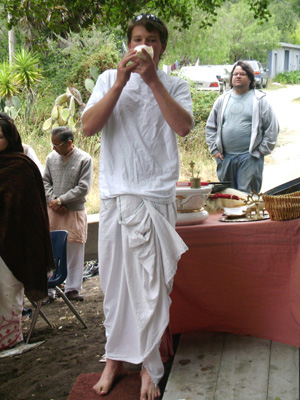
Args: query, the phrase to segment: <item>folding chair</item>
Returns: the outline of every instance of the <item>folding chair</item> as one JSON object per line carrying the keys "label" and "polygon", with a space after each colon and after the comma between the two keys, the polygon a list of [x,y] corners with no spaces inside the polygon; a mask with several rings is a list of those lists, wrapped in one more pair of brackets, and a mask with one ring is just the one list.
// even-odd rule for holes
{"label": "folding chair", "polygon": [[[59,285],[63,283],[67,276],[67,239],[68,231],[59,230],[50,232],[51,236],[52,245],[55,264],[55,269],[52,275],[48,280],[48,288],[55,288],[57,295],[63,298],[63,299],[67,305],[84,327],[84,328],[88,328],[86,324],[70,301],[66,296],[64,292],[60,289]],[[29,299],[35,307],[35,312],[33,316],[31,325],[26,339],[26,343],[28,343],[35,326],[39,312],[51,328],[52,326],[41,309],[42,301],[40,301],[37,303],[33,302]]]}

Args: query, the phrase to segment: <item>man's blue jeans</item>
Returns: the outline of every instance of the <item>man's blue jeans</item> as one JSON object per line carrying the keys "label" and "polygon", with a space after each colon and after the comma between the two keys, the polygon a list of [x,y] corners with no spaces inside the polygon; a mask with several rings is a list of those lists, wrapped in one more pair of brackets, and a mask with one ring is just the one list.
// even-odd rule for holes
{"label": "man's blue jeans", "polygon": [[248,153],[244,153],[242,154],[224,154],[224,160],[217,158],[217,174],[220,181],[231,181],[230,187],[244,192],[251,193],[255,190],[258,194],[260,192],[262,183],[262,179],[264,163],[264,157],[262,156],[259,158],[254,157]]}

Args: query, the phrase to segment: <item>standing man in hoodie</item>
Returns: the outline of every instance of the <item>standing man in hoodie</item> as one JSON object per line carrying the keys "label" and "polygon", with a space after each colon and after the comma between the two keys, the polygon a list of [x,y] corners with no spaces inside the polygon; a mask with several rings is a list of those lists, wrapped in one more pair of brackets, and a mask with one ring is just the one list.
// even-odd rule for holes
{"label": "standing man in hoodie", "polygon": [[206,139],[211,154],[215,157],[217,164],[217,173],[220,181],[231,181],[230,187],[248,193],[255,191],[259,193],[261,189],[264,163],[264,156],[270,154],[275,147],[279,130],[279,125],[274,112],[266,97],[266,93],[254,89],[255,82],[253,70],[249,64],[239,60],[233,67],[230,78],[231,90],[226,92],[216,100],[207,122],[206,129]]}

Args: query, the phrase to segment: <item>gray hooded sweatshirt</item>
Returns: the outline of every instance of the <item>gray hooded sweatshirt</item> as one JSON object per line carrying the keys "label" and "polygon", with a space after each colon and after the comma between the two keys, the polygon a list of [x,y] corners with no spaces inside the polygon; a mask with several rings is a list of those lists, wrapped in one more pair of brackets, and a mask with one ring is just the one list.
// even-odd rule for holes
{"label": "gray hooded sweatshirt", "polygon": [[[254,93],[251,137],[249,151],[251,155],[258,158],[270,154],[275,147],[279,130],[279,124],[275,114],[271,106],[266,98],[266,94],[261,91],[253,89]],[[206,139],[209,150],[212,155],[214,155],[219,152],[223,155],[222,134],[221,136],[224,112],[232,90],[227,91],[215,101],[214,105],[207,121],[206,130]]]}

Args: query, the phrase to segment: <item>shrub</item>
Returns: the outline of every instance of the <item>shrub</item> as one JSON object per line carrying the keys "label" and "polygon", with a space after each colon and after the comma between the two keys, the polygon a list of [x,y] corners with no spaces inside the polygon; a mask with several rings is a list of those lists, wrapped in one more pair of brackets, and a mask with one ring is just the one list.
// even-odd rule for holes
{"label": "shrub", "polygon": [[5,61],[0,64],[0,94],[1,98],[6,98],[10,99],[17,91],[18,93],[18,86],[14,77],[12,69],[8,62],[9,61]]}
{"label": "shrub", "polygon": [[216,91],[200,91],[195,88],[195,86],[191,86],[191,94],[193,102],[193,110],[195,122],[196,125],[201,122],[206,122],[208,118],[210,112],[215,101],[219,95],[220,94]]}
{"label": "shrub", "polygon": [[120,58],[120,53],[118,50],[120,39],[108,32],[97,30],[95,26],[90,29],[81,31],[80,34],[74,33],[70,33],[67,39],[61,38],[51,41],[49,43],[43,57],[43,68],[47,73],[47,82],[50,87],[53,100],[60,94],[64,92],[67,85],[71,85],[80,91],[84,101],[86,101],[90,94],[85,90],[84,83],[85,79],[90,77],[90,66],[96,66],[100,73],[107,69],[115,67]]}
{"label": "shrub", "polygon": [[65,93],[67,85],[78,89],[84,102],[86,102],[90,95],[86,90],[84,84],[86,78],[90,77],[90,67],[95,66],[100,73],[109,68],[114,68],[120,58],[119,45],[120,39],[109,32],[97,30],[94,26],[87,30],[82,30],[80,34],[70,32],[67,38],[58,37],[53,40],[49,40],[45,50],[43,47],[40,57],[46,79],[39,83],[37,87],[38,93],[43,93],[43,96],[39,96],[39,101],[35,110],[35,116],[39,123],[40,128],[38,134],[40,136],[44,134],[41,128],[45,120],[50,117],[51,111],[56,98],[61,94]]}
{"label": "shrub", "polygon": [[216,173],[215,161],[209,152],[206,142],[205,131],[205,127],[207,119],[214,103],[219,94],[218,92],[212,91],[198,91],[195,87],[191,86],[191,92],[193,103],[193,110],[195,123],[195,127],[186,137],[178,139],[179,148],[181,159],[181,179],[188,179],[190,176],[190,168],[189,163],[194,160],[195,164],[195,170],[197,174],[198,170],[203,179],[215,179]]}
{"label": "shrub", "polygon": [[39,56],[35,53],[30,52],[23,48],[22,48],[13,55],[14,61],[12,66],[14,77],[16,81],[17,85],[18,85],[24,88],[29,92],[33,92],[33,89],[37,82],[41,80],[42,76],[42,72],[38,65],[40,61]]}
{"label": "shrub", "polygon": [[277,74],[275,78],[274,77],[273,82],[276,82],[284,84],[300,84],[300,71],[290,71],[286,72]]}
{"label": "shrub", "polygon": [[83,59],[78,65],[73,67],[67,79],[67,84],[76,87],[80,92],[82,96],[83,101],[86,102],[90,96],[90,92],[87,91],[84,84],[86,78],[91,78],[90,71],[92,67],[97,67],[99,74],[103,72],[108,69],[112,69],[116,68],[117,64],[120,59],[119,53],[109,43],[106,45],[98,48],[96,52]]}

